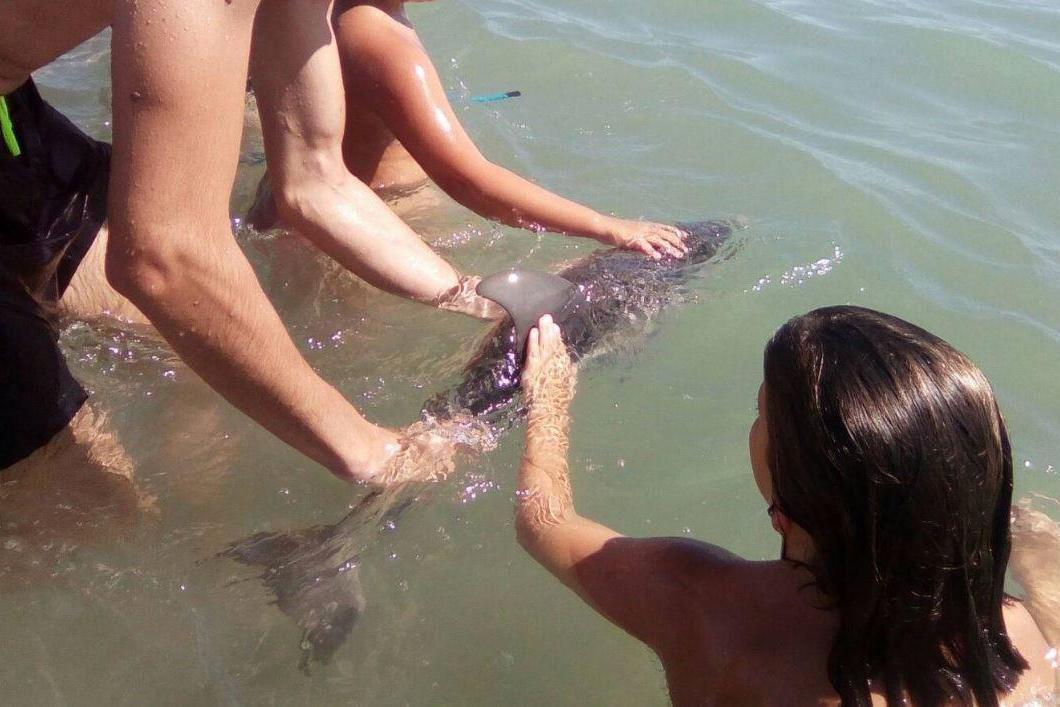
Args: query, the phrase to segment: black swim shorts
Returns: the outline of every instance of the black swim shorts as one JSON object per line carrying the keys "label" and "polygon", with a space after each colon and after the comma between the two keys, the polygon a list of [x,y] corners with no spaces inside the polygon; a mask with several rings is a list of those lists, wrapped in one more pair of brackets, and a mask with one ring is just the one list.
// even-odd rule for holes
{"label": "black swim shorts", "polygon": [[111,147],[90,138],[42,99],[31,79],[0,101],[0,469],[6,468],[40,448],[69,423],[88,396],[73,377],[58,347],[58,334],[51,314],[105,220]]}

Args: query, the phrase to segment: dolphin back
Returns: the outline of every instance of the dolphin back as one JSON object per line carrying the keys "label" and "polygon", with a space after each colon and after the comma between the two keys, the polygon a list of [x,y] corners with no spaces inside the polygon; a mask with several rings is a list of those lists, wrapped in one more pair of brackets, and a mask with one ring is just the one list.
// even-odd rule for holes
{"label": "dolphin back", "polygon": [[[719,220],[675,224],[685,233],[686,254],[681,258],[667,257],[655,260],[629,250],[609,249],[597,251],[561,270],[558,274],[575,286],[569,301],[555,317],[562,330],[569,351],[576,360],[592,355],[600,345],[617,332],[642,325],[678,299],[678,289],[708,261],[715,256],[731,234],[731,226]],[[465,368],[463,381],[455,388],[428,401],[423,408],[424,417],[443,420],[463,412],[484,417],[495,425],[503,428],[518,422],[524,413],[515,400],[520,381],[521,359],[518,334],[511,317],[505,317],[487,334],[477,354]]]}

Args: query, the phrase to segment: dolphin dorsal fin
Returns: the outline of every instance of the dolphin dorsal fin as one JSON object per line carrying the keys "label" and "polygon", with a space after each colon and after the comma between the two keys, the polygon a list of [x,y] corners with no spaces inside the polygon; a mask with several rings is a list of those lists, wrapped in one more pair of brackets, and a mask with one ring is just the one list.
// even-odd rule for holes
{"label": "dolphin dorsal fin", "polygon": [[516,332],[517,355],[521,361],[529,331],[545,313],[556,317],[569,301],[576,288],[574,284],[560,276],[534,270],[511,270],[494,274],[483,279],[476,288],[477,293],[496,302],[508,312],[515,324]]}

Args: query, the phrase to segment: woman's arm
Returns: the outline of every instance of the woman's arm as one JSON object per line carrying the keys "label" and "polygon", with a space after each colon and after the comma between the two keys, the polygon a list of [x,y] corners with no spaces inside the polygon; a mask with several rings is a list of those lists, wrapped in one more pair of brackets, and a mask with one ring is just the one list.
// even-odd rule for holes
{"label": "woman's arm", "polygon": [[567,458],[569,438],[569,407],[575,388],[575,372],[557,327],[547,315],[530,334],[522,384],[530,406],[526,448],[519,474],[515,516],[518,541],[528,553],[602,615],[638,639],[659,650],[678,641],[687,622],[685,615],[688,582],[683,580],[704,561],[704,545],[671,538],[631,539],[578,514],[574,506]]}
{"label": "woman's arm", "polygon": [[655,257],[667,254],[678,256],[683,252],[681,232],[674,227],[655,223],[630,221],[607,216],[548,191],[485,159],[470,139],[454,113],[434,67],[414,32],[374,7],[358,6],[340,14],[335,22],[346,90],[365,100],[432,179],[455,200],[484,217],[514,226],[588,237],[613,245],[638,250]]}

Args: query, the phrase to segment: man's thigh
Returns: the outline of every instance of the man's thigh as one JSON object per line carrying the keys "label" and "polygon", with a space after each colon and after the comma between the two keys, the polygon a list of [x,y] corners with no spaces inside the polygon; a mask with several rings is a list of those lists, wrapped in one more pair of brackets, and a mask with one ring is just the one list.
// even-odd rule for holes
{"label": "man's thigh", "polygon": [[0,5],[0,95],[5,95],[23,83],[30,74],[101,31],[110,24],[113,10],[113,0],[79,0],[75,2],[58,2],[54,0],[4,0]]}

